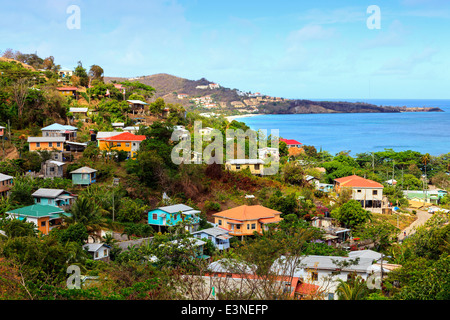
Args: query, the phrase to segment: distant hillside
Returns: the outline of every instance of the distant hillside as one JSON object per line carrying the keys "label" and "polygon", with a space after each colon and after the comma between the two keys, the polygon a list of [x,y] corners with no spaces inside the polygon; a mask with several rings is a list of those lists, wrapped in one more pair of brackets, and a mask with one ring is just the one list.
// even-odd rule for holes
{"label": "distant hillside", "polygon": [[215,101],[225,104],[227,107],[232,108],[231,102],[243,102],[244,108],[247,108],[249,103],[258,108],[259,113],[274,114],[298,114],[321,113],[382,113],[389,112],[393,113],[402,112],[443,112],[438,108],[411,108],[392,106],[388,106],[384,107],[361,102],[314,101],[297,99],[295,100],[281,99],[281,101],[271,99],[270,101],[266,101],[248,102],[249,97],[243,97],[238,94],[238,90],[221,87],[217,89],[200,89],[196,86],[206,86],[213,83],[204,78],[197,80],[190,80],[163,73],[141,77],[135,79],[111,77],[105,77],[105,82],[130,80],[131,81],[135,80],[155,88],[156,89],[155,98],[163,97],[167,103],[179,103],[185,106],[190,105],[189,99],[178,99],[177,94],[187,94],[190,98],[210,95]]}
{"label": "distant hillside", "polygon": [[260,113],[273,114],[301,114],[324,113],[387,113],[410,112],[444,112],[439,108],[411,108],[396,106],[379,106],[372,104],[360,102],[330,101],[293,100],[289,100],[284,102],[277,102],[261,105],[259,109]]}
{"label": "distant hillside", "polygon": [[[198,89],[197,86],[206,86],[214,83],[204,78],[197,80],[190,80],[175,76],[163,73],[136,78],[135,80],[147,85],[154,87],[156,89],[155,98],[161,97],[165,98],[168,102],[173,102],[185,104],[189,104],[188,100],[180,101],[175,94],[186,94],[192,97],[210,95],[217,101],[223,102],[227,103],[233,101],[241,100],[241,98],[236,92],[236,90],[221,87],[217,89]],[[104,77],[105,82],[115,81],[120,82],[126,80],[134,81],[132,80],[134,79],[113,77]]]}

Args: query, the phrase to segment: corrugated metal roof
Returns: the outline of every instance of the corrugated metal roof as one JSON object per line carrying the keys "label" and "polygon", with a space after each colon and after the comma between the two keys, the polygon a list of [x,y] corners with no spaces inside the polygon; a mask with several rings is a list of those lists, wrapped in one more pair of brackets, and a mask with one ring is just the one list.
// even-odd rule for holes
{"label": "corrugated metal roof", "polygon": [[157,208],[168,213],[173,213],[193,210],[193,208],[183,204],[179,204],[175,205],[168,206],[162,207]]}
{"label": "corrugated metal roof", "polygon": [[214,228],[210,228],[197,231],[192,233],[194,236],[194,234],[205,233],[212,236],[217,237],[221,235],[225,235],[229,233],[230,232],[222,228],[216,227],[212,227]]}
{"label": "corrugated metal roof", "polygon": [[54,189],[40,188],[31,195],[34,197],[40,197],[51,198],[55,198],[62,194],[63,193],[70,193],[62,189]]}
{"label": "corrugated metal roof", "polygon": [[65,142],[65,137],[28,137],[27,142]]}
{"label": "corrugated metal roof", "polygon": [[4,174],[0,173],[0,181],[3,181],[13,179],[14,177]]}
{"label": "corrugated metal roof", "polygon": [[[349,257],[331,256],[322,256],[313,255],[309,256],[305,256],[301,261],[301,265],[305,268],[312,269],[318,269],[335,270],[339,268],[333,261],[341,262],[345,261],[350,262],[350,260],[355,260],[356,258]],[[358,265],[352,265],[341,269],[344,271],[349,271],[366,272],[371,265],[372,265],[373,259],[369,258],[360,257]]]}
{"label": "corrugated metal roof", "polygon": [[97,170],[87,167],[84,167],[80,168],[71,172],[70,173],[70,174],[77,173],[92,173],[97,171]]}
{"label": "corrugated metal roof", "polygon": [[63,125],[58,123],[54,123],[54,124],[48,126],[41,129],[43,131],[51,131],[66,130],[70,130],[74,131],[79,129],[78,128],[73,126],[67,125]]}

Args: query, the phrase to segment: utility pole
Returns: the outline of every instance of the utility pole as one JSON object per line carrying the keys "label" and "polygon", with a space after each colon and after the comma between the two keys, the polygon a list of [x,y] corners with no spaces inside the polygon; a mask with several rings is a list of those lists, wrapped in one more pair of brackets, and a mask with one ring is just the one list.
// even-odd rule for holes
{"label": "utility pole", "polygon": [[373,174],[374,172],[374,152],[372,152],[372,164]]}
{"label": "utility pole", "polygon": [[394,173],[395,169],[394,166],[395,162],[393,160],[393,166],[392,179],[392,184],[394,180]]}

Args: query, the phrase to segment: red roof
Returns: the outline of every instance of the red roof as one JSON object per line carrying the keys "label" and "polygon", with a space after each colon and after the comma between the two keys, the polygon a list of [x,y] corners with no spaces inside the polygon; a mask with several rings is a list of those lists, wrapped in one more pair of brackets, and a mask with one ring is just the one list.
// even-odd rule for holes
{"label": "red roof", "polygon": [[76,87],[60,87],[58,88],[57,89],[57,90],[64,91],[72,91],[76,90],[75,91],[79,89]]}
{"label": "red roof", "polygon": [[303,144],[293,139],[286,139],[280,138],[280,141],[284,142],[288,145],[294,145],[294,144],[296,145]]}
{"label": "red roof", "polygon": [[146,136],[144,135],[135,135],[131,133],[127,132],[123,132],[123,133],[111,137],[105,138],[99,139],[99,140],[118,141],[142,141],[146,139]]}
{"label": "red roof", "polygon": [[337,182],[338,182],[340,187],[352,187],[373,188],[383,188],[383,185],[375,181],[363,178],[356,175],[353,175],[349,176],[336,179],[333,180]]}

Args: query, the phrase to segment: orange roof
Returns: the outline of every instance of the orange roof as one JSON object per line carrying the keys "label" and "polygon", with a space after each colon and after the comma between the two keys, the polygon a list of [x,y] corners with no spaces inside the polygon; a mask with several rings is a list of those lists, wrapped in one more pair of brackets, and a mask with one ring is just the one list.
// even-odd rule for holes
{"label": "orange roof", "polygon": [[319,289],[319,287],[320,286],[307,283],[300,283],[302,284],[298,284],[295,290],[296,293],[307,295],[312,295],[317,293]]}
{"label": "orange roof", "polygon": [[247,206],[249,205],[245,205],[237,207],[213,214],[213,216],[218,217],[222,217],[226,218],[240,221],[249,220],[256,220],[264,218],[273,218],[277,215],[281,214],[281,212],[267,208],[263,206],[259,205]]}
{"label": "orange roof", "polygon": [[373,188],[383,188],[383,185],[375,181],[363,178],[356,175],[351,175],[353,176],[341,177],[343,178],[334,179],[334,181],[338,182],[340,187],[352,187]]}
{"label": "orange roof", "polygon": [[265,218],[259,219],[259,222],[264,224],[275,223],[279,222],[283,219],[281,218],[277,216],[278,217],[269,218]]}
{"label": "orange roof", "polygon": [[124,132],[117,135],[110,137],[98,139],[99,140],[118,141],[142,141],[146,139],[146,136],[144,135],[135,135],[131,133],[127,132]]}

